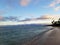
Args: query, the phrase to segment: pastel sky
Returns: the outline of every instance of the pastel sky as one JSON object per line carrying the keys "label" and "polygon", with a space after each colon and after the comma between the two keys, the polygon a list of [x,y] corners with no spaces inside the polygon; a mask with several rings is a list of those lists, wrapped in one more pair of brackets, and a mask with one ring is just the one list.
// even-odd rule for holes
{"label": "pastel sky", "polygon": [[0,15],[3,16],[18,16],[22,19],[27,18],[34,18],[39,17],[43,15],[49,14],[54,15],[59,15],[60,13],[60,0],[0,0]]}

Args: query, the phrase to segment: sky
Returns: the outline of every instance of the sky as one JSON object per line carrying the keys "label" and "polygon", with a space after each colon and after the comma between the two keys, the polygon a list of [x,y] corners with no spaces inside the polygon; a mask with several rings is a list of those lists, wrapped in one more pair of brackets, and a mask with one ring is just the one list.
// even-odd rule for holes
{"label": "sky", "polygon": [[21,18],[19,19],[32,18],[36,18],[41,16],[44,15],[48,14],[49,15],[60,15],[60,0],[0,0],[0,16],[17,16]]}

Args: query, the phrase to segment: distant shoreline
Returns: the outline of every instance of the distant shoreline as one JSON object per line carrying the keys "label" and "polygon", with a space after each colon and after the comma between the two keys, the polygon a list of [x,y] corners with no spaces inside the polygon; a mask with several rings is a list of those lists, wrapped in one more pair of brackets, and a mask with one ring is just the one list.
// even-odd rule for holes
{"label": "distant shoreline", "polygon": [[59,27],[60,27],[60,25],[58,24],[54,25],[45,25],[48,26]]}
{"label": "distant shoreline", "polygon": [[[33,37],[31,40],[24,44],[22,45],[31,45],[32,44],[36,41],[38,41],[38,39],[41,39],[44,34],[49,31],[54,29],[55,28],[50,28],[52,29],[49,29]],[[33,43],[32,43],[32,42],[33,42]]]}

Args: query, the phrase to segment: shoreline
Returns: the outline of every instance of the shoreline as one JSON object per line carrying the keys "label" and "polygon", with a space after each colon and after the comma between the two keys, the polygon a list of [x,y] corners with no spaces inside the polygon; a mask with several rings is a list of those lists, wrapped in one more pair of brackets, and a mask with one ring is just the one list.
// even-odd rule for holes
{"label": "shoreline", "polygon": [[58,27],[60,27],[59,23],[58,25],[45,25],[47,26]]}
{"label": "shoreline", "polygon": [[23,45],[60,45],[60,28],[59,30],[60,27],[55,27],[57,28],[53,28],[50,30],[48,30],[40,34],[35,37],[30,41]]}
{"label": "shoreline", "polygon": [[44,34],[49,31],[55,28],[52,28],[47,30],[43,32],[42,32],[39,34],[33,37],[31,40],[24,44],[22,45],[29,45],[35,41],[38,41],[38,39],[41,39]]}

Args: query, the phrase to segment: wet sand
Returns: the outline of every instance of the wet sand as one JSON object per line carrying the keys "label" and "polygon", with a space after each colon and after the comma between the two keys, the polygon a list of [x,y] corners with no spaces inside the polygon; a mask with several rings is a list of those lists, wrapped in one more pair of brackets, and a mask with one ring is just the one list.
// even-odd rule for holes
{"label": "wet sand", "polygon": [[45,32],[41,35],[39,35],[34,38],[30,41],[23,45],[60,45],[60,27],[54,27],[54,28],[49,30]]}

